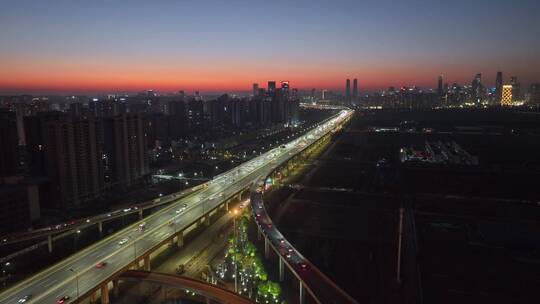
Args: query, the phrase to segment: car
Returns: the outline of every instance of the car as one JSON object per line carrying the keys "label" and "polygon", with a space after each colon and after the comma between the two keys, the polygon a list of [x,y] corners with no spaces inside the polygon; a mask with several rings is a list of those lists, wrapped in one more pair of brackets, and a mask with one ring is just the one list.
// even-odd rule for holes
{"label": "car", "polygon": [[144,231],[146,227],[146,223],[144,222],[142,222],[138,227],[139,231]]}
{"label": "car", "polygon": [[70,298],[70,297],[66,295],[67,296],[64,296],[60,298],[57,300],[57,304],[62,304],[67,303],[67,302]]}
{"label": "car", "polygon": [[301,262],[297,264],[302,268],[300,269],[307,269],[308,265],[305,263]]}
{"label": "car", "polygon": [[107,264],[108,263],[104,261],[100,261],[102,262],[97,263],[95,267],[98,268],[104,268]]}
{"label": "car", "polygon": [[183,203],[185,204],[182,204],[180,208],[176,210],[177,215],[178,214],[186,210],[187,206],[187,204]]}
{"label": "car", "polygon": [[129,240],[128,238],[125,238],[121,239],[118,243],[119,245],[123,245],[129,241]]}
{"label": "car", "polygon": [[26,303],[31,297],[31,295],[27,295],[23,297],[18,300],[18,303]]}

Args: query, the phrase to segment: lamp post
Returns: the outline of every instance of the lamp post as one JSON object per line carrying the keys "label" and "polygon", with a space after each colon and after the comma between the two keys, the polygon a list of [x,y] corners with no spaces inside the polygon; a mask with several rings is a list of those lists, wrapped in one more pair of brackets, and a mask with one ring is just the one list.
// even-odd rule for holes
{"label": "lamp post", "polygon": [[76,280],[77,297],[78,300],[79,297],[79,276],[78,271],[77,271],[72,268],[68,269],[75,274]]}
{"label": "lamp post", "polygon": [[11,266],[11,261],[10,263],[9,261],[5,263],[2,272],[3,281],[3,285],[5,288],[7,284],[10,277],[9,267]]}
{"label": "lamp post", "polygon": [[238,239],[238,238],[236,226],[236,215],[238,214],[238,210],[234,208],[233,213],[233,227],[235,240],[234,243],[234,254],[235,252],[234,259],[234,280],[235,292],[238,293],[238,266],[237,253],[238,245],[237,247]]}

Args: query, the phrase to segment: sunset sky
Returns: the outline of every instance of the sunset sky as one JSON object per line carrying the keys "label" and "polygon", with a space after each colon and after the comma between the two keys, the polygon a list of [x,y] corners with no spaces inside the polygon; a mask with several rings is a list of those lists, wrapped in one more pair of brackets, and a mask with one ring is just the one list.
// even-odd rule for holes
{"label": "sunset sky", "polygon": [[435,86],[437,75],[443,73],[446,81],[469,84],[476,73],[482,72],[484,84],[493,85],[497,70],[502,70],[506,81],[515,74],[526,87],[532,82],[540,82],[540,0],[501,1],[497,0],[451,1],[428,0],[268,1],[117,1],[56,1],[0,1],[0,93],[74,93],[135,91],[149,89],[165,92],[182,90],[206,92],[248,91],[254,81],[266,86],[266,80],[290,80],[292,86],[302,89],[318,88],[343,89],[345,78],[358,78],[362,91],[404,85]]}

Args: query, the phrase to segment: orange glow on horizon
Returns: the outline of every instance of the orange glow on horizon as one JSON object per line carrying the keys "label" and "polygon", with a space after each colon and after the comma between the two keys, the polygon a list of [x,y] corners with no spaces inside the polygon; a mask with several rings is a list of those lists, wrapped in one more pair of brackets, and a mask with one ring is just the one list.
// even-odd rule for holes
{"label": "orange glow on horizon", "polygon": [[[0,71],[0,91],[82,93],[131,92],[143,91],[150,89],[165,93],[183,90],[187,92],[198,91],[203,92],[249,92],[253,83],[257,83],[264,89],[268,80],[290,80],[292,88],[303,90],[320,89],[343,90],[346,78],[359,78],[360,91],[388,87],[388,85],[409,85],[421,83],[428,84],[434,81],[429,77],[422,77],[421,72],[406,68],[407,73],[403,73],[404,68],[393,65],[365,64],[360,67],[328,63],[288,62],[282,61],[278,66],[270,62],[232,60],[225,62],[214,60],[197,60],[189,61],[173,58],[162,59],[154,58],[143,62],[135,58],[52,58],[48,60],[19,58],[12,58]],[[436,71],[432,75],[439,75]]]}
{"label": "orange glow on horizon", "polygon": [[[324,89],[344,91],[346,77],[359,80],[360,91],[382,89],[392,86],[396,87],[417,85],[426,88],[434,88],[439,70],[420,70],[406,64],[382,66],[375,64],[353,67],[342,64],[316,64],[309,62],[283,62],[279,65],[275,65],[270,62],[245,62],[232,60],[225,62],[202,61],[186,62],[168,59],[155,59],[144,62],[131,58],[118,58],[114,62],[103,58],[74,58],[70,60],[63,58],[44,60],[25,60],[28,58],[13,58],[0,71],[0,93],[8,92],[59,93],[81,93],[136,92],[151,89],[163,93],[176,92],[183,89],[187,92],[199,91],[203,93],[250,92],[253,83],[258,83],[260,87],[265,88],[268,80],[282,81],[289,80],[292,88],[297,88],[301,90]],[[453,75],[468,73],[459,73],[455,70]],[[465,78],[462,83],[469,82]]]}

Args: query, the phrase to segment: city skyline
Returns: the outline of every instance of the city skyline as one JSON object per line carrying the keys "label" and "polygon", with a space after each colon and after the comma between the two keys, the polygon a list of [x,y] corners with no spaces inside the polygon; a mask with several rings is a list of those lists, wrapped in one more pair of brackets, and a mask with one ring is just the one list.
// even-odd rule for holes
{"label": "city skyline", "polygon": [[497,70],[509,76],[518,76],[524,88],[540,79],[540,64],[537,59],[540,43],[537,39],[540,27],[534,14],[540,7],[536,1],[522,0],[507,6],[503,1],[481,1],[446,4],[418,0],[404,4],[386,0],[376,5],[346,1],[331,4],[320,2],[275,3],[287,9],[276,10],[262,3],[243,2],[192,4],[164,2],[157,6],[140,3],[131,6],[122,1],[112,4],[56,2],[52,5],[34,1],[4,5],[0,19],[3,47],[0,51],[0,94],[17,94],[133,92],[150,89],[165,92],[182,90],[206,93],[231,92],[249,92],[253,82],[264,83],[268,80],[288,79],[296,88],[308,90],[315,88],[343,91],[343,79],[358,78],[360,91],[415,85],[427,88],[436,88],[436,75],[443,74],[448,83],[469,84],[475,74],[482,73],[485,85],[494,86]]}

